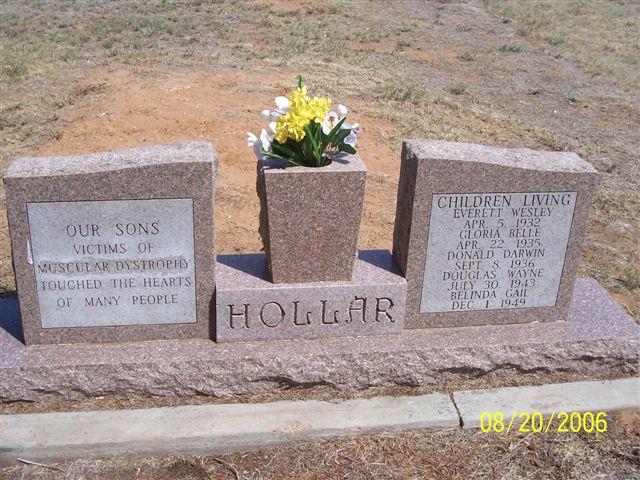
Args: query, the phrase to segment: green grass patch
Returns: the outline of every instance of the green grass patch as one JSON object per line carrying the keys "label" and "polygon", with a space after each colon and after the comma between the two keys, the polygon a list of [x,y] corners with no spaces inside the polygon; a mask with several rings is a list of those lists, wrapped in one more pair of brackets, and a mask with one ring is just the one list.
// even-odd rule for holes
{"label": "green grass patch", "polygon": [[505,44],[501,45],[500,50],[500,51],[504,52],[519,53],[523,51],[523,47],[521,44],[513,43],[511,44]]}
{"label": "green grass patch", "polygon": [[407,79],[395,80],[389,80],[381,87],[379,96],[383,99],[388,101],[405,102],[416,104],[421,102],[425,98],[426,94],[425,90],[418,83],[411,79],[405,78]]}
{"label": "green grass patch", "polygon": [[484,0],[484,4],[499,18],[509,18],[518,35],[542,40],[548,42],[549,54],[556,58],[563,58],[577,62],[587,72],[597,75],[607,75],[609,80],[630,92],[639,89],[640,55],[640,6],[639,1],[533,0]]}
{"label": "green grass patch", "polygon": [[453,94],[456,95],[460,95],[466,92],[467,88],[467,84],[461,81],[457,81],[452,83],[448,86],[448,91]]}
{"label": "green grass patch", "polygon": [[10,84],[20,82],[34,73],[58,67],[60,63],[74,61],[81,55],[78,47],[79,41],[72,36],[48,35],[50,34],[38,35],[21,34],[16,36],[5,38],[0,46],[0,57],[3,63],[1,82]]}
{"label": "green grass patch", "polygon": [[475,56],[473,53],[469,52],[464,52],[459,55],[460,60],[461,59],[469,62],[474,61],[475,61]]}
{"label": "green grass patch", "polygon": [[629,290],[634,290],[640,288],[640,275],[638,271],[635,267],[629,266],[624,270],[623,275],[620,279],[621,283]]}
{"label": "green grass patch", "polygon": [[378,29],[367,28],[354,33],[354,39],[362,43],[379,43],[383,37],[381,33]]}

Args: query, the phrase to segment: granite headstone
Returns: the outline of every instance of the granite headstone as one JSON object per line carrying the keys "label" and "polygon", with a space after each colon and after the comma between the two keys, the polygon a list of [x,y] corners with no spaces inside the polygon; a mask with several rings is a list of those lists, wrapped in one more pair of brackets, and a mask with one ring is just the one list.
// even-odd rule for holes
{"label": "granite headstone", "polygon": [[4,178],[9,222],[24,338],[27,344],[137,340],[210,337],[210,303],[214,287],[213,242],[213,210],[216,164],[216,155],[211,144],[204,142],[179,143],[67,157],[18,158],[11,163]]}
{"label": "granite headstone", "polygon": [[473,144],[423,140],[407,140],[403,146],[394,235],[393,253],[407,279],[406,324],[408,328],[516,323],[567,319],[580,255],[580,244],[585,230],[596,178],[596,170],[574,153],[495,148]]}

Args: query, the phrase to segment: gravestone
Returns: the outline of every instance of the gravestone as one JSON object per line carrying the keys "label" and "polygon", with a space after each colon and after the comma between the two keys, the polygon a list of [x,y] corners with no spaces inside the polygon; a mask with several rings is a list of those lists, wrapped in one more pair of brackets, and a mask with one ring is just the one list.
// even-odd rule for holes
{"label": "gravestone", "polygon": [[[567,322],[545,322],[562,318],[568,306],[596,171],[573,154],[494,149],[475,145],[412,141],[404,145],[393,254],[407,273],[410,287],[388,251],[366,251],[358,253],[351,281],[272,283],[265,254],[219,255],[215,271],[216,340],[237,343],[218,344],[208,341],[180,341],[183,337],[209,337],[209,307],[214,289],[213,260],[213,201],[216,158],[210,144],[194,142],[67,158],[15,160],[5,179],[21,314],[15,298],[0,298],[0,398],[10,401],[78,400],[117,393],[122,395],[183,396],[198,393],[221,397],[264,393],[283,386],[329,384],[341,391],[398,385],[434,385],[443,381],[466,382],[472,377],[511,376],[534,369],[599,377],[614,372],[629,374],[638,371],[638,325],[594,279],[579,279]],[[531,257],[535,282],[526,285],[525,305],[484,308],[464,295],[485,295],[463,283],[451,292],[443,274],[455,271],[494,276],[500,281],[527,280],[508,276],[518,269],[501,265],[506,251],[530,249]],[[519,239],[540,239],[541,247],[510,247]],[[90,344],[95,341],[165,339],[169,341]],[[472,323],[526,322],[532,323],[454,328]],[[405,322],[411,327],[449,325],[453,327],[401,331]],[[28,343],[53,343],[32,348],[20,342],[20,323]],[[57,282],[85,287],[57,293]],[[495,298],[481,299],[502,302],[507,291],[498,284]],[[522,218],[540,218],[539,225],[517,225]],[[456,300],[471,308],[446,311]],[[419,313],[424,296],[427,312]],[[556,282],[557,300],[550,304]],[[504,240],[505,245],[490,245],[496,239]],[[478,257],[458,260],[455,255]],[[495,269],[485,262],[499,261]]]}
{"label": "gravestone", "polygon": [[216,155],[211,145],[203,141],[172,144],[67,157],[18,158],[11,163],[4,177],[7,207],[24,338],[26,344],[210,337],[210,303],[214,287],[213,242],[213,206],[216,164]]}
{"label": "gravestone", "polygon": [[400,332],[404,325],[404,310],[406,291],[406,283],[388,251],[359,251],[352,279],[345,282],[271,283],[265,254],[218,255],[217,259],[216,276],[216,341],[229,341],[376,335]]}
{"label": "gravestone", "polygon": [[403,145],[393,245],[393,253],[407,280],[406,324],[408,328],[516,323],[565,320],[568,314],[580,255],[580,245],[588,220],[588,212],[596,181],[596,170],[574,153],[495,148],[472,144],[422,140],[408,140]]}

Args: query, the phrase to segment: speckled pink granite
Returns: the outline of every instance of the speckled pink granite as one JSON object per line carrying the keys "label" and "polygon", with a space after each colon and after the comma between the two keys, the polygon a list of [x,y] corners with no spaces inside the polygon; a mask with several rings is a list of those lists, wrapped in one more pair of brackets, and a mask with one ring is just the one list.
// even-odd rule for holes
{"label": "speckled pink granite", "polygon": [[234,341],[372,335],[401,332],[404,322],[404,306],[406,295],[406,283],[389,252],[382,250],[360,251],[355,264],[353,279],[348,282],[327,282],[274,284],[269,279],[265,254],[218,255],[216,269],[216,341]]}
{"label": "speckled pink granite", "polygon": [[436,384],[442,381],[471,379],[489,375],[502,376],[517,375],[521,372],[579,372],[595,376],[613,372],[637,372],[640,358],[640,327],[594,279],[578,279],[568,321],[492,326],[406,330],[399,335],[288,340],[219,344],[206,340],[155,341],[92,345],[43,345],[26,347],[11,334],[19,335],[19,316],[15,298],[0,298],[0,399],[6,402],[21,400],[38,401],[46,398],[77,399],[110,394],[168,396],[204,395],[227,397],[240,394],[253,394],[285,387],[328,385],[340,389],[379,386]]}
{"label": "speckled pink granite", "polygon": [[[66,157],[29,157],[14,159],[4,176],[8,217],[12,241],[13,259],[22,313],[24,336],[28,344],[82,342],[105,342],[135,340],[188,338],[210,338],[210,305],[214,283],[214,266],[211,253],[214,249],[214,193],[217,155],[209,142],[183,142],[177,143]],[[29,234],[27,202],[49,202],[101,200],[162,199],[177,198],[193,199],[194,235],[196,278],[196,322],[180,324],[59,328],[42,329],[41,325],[33,266],[29,264],[26,245]]]}
{"label": "speckled pink granite", "polygon": [[366,179],[366,167],[358,155],[345,155],[334,159],[329,166],[317,168],[295,166],[276,159],[263,159],[258,164],[257,191],[261,203],[260,231],[273,283],[290,283],[351,280],[356,256],[360,223],[363,205]]}
{"label": "speckled pink granite", "polygon": [[[574,284],[580,257],[580,246],[588,223],[589,209],[595,187],[597,171],[575,153],[538,151],[522,148],[515,149],[490,147],[482,145],[434,140],[416,139],[403,142],[401,169],[398,190],[396,216],[393,239],[393,255],[407,279],[406,328],[415,328],[518,323],[565,320],[569,312]],[[577,199],[555,306],[515,309],[472,310],[461,312],[420,313],[420,307],[433,194],[444,193],[521,192],[545,192],[550,191],[577,191]]]}

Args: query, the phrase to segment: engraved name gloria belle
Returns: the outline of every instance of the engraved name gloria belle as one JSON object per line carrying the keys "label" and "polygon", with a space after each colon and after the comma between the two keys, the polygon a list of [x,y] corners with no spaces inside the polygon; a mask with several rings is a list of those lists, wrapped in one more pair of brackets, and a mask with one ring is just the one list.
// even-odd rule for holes
{"label": "engraved name gloria belle", "polygon": [[479,310],[555,306],[576,200],[577,192],[524,192],[520,193],[446,194],[433,195],[420,312],[443,312],[461,310]]}

